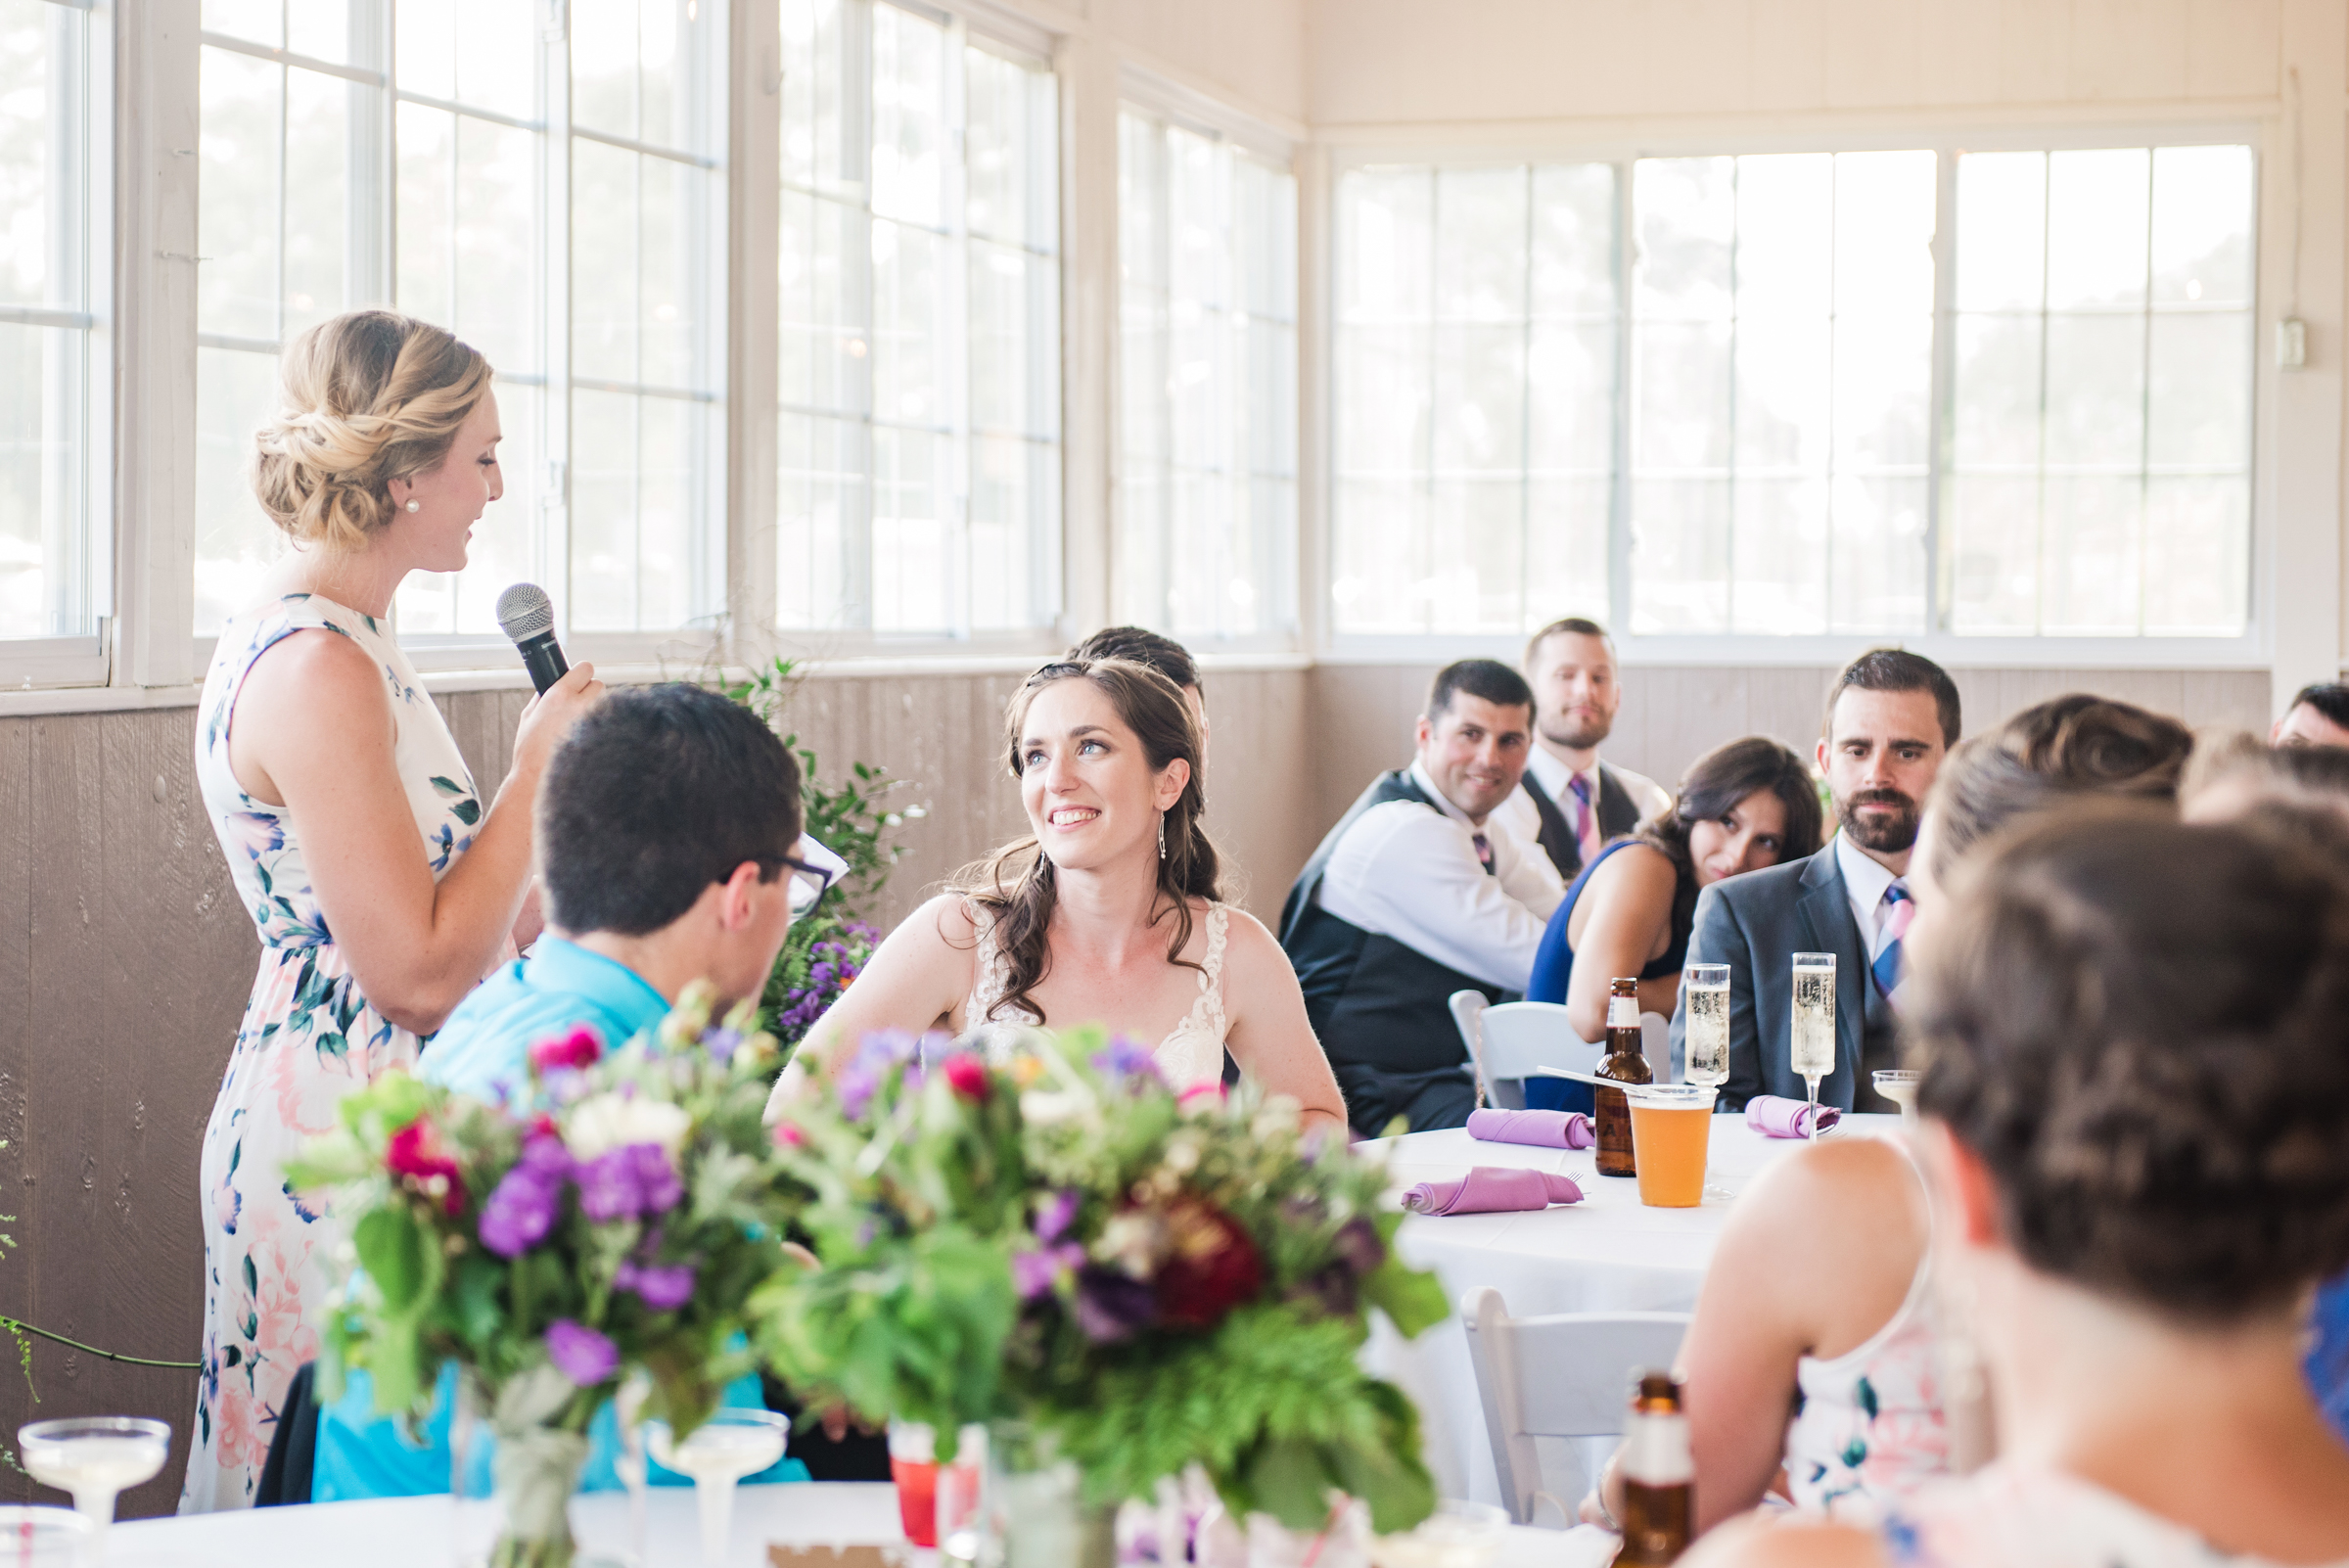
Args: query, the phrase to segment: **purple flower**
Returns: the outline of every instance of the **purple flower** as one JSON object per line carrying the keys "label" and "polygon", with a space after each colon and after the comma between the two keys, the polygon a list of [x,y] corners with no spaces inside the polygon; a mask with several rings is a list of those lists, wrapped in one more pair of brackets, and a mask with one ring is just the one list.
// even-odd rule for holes
{"label": "purple flower", "polygon": [[1372,1221],[1359,1216],[1339,1228],[1332,1242],[1341,1264],[1357,1275],[1366,1275],[1379,1268],[1385,1259],[1386,1249]]}
{"label": "purple flower", "polygon": [[527,1159],[507,1172],[483,1208],[478,1229],[482,1244],[495,1255],[512,1259],[546,1237],[558,1213],[563,1190],[563,1176],[533,1166]]}
{"label": "purple flower", "polygon": [[1052,1291],[1062,1270],[1082,1265],[1084,1251],[1072,1243],[1055,1247],[1014,1253],[1011,1262],[1016,1286],[1022,1301],[1034,1301]]}
{"label": "purple flower", "polygon": [[1115,1268],[1093,1265],[1079,1270],[1075,1312],[1080,1329],[1096,1344],[1121,1342],[1154,1321],[1158,1308],[1153,1287]]}
{"label": "purple flower", "polygon": [[695,1266],[689,1262],[668,1266],[641,1266],[623,1260],[616,1272],[615,1283],[618,1288],[632,1291],[653,1311],[670,1311],[682,1306],[691,1297],[695,1280]]}
{"label": "purple flower", "polygon": [[1036,1216],[1035,1231],[1039,1240],[1048,1243],[1056,1241],[1064,1234],[1077,1216],[1081,1200],[1079,1192],[1072,1188],[1063,1188],[1045,1199]]}
{"label": "purple flower", "polygon": [[582,1212],[598,1222],[665,1213],[673,1208],[683,1195],[681,1184],[661,1145],[652,1143],[634,1143],[614,1149],[585,1164],[577,1173]]}
{"label": "purple flower", "polygon": [[546,1336],[549,1359],[556,1368],[576,1386],[587,1388],[602,1383],[617,1370],[620,1353],[613,1341],[601,1332],[570,1319],[557,1319],[549,1325]]}
{"label": "purple flower", "polygon": [[1126,1035],[1121,1034],[1112,1038],[1107,1048],[1091,1057],[1091,1064],[1097,1070],[1117,1078],[1146,1077],[1156,1081],[1159,1077],[1155,1061],[1149,1049]]}
{"label": "purple flower", "polygon": [[714,1061],[722,1066],[730,1062],[732,1056],[739,1048],[746,1037],[739,1031],[721,1026],[710,1031],[704,1036],[703,1042]]}
{"label": "purple flower", "polygon": [[559,1133],[551,1130],[551,1120],[548,1130],[533,1132],[522,1146],[520,1165],[551,1179],[558,1180],[568,1178],[573,1175],[575,1163]]}
{"label": "purple flower", "polygon": [[861,1121],[879,1084],[876,1075],[852,1066],[842,1073],[837,1083],[843,1113],[852,1121]]}

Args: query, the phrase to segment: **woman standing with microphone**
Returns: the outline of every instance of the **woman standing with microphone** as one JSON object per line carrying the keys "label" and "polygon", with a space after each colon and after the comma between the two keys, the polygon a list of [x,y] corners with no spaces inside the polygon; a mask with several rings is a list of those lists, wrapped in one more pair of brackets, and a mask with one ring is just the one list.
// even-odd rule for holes
{"label": "woman standing with microphone", "polygon": [[501,435],[488,363],[445,330],[386,311],[359,311],[320,324],[290,345],[282,366],[282,408],[258,433],[251,477],[263,508],[292,543],[254,603],[223,625],[199,708],[195,761],[205,804],[262,943],[258,974],[205,1137],[200,1189],[206,1227],[206,1316],[195,1440],[180,1502],[183,1513],[248,1505],[291,1376],[318,1348],[306,1314],[324,1298],[339,1229],[331,1216],[285,1191],[280,1163],[306,1139],[335,1126],[339,1100],[390,1069],[413,1065],[424,1040],[503,953],[523,909],[531,864],[531,796],[553,746],[602,691],[589,667],[576,668],[523,712],[505,783],[485,810],[452,736],[387,623],[397,588],[410,571],[461,571],[473,526],[503,489],[495,452]]}

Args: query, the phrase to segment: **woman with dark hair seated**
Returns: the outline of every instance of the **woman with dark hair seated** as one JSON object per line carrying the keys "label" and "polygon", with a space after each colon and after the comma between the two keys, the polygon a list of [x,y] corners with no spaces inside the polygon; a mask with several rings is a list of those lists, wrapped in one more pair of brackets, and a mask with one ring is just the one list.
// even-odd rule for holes
{"label": "woman with dark hair seated", "polygon": [[[1638,975],[1642,1012],[1673,1013],[1698,892],[1720,879],[1815,853],[1820,845],[1821,809],[1809,770],[1800,756],[1769,737],[1751,736],[1719,746],[1693,762],[1681,779],[1673,809],[1604,848],[1581,872],[1545,926],[1527,990],[1527,1000],[1565,1003],[1574,1032],[1587,1042],[1602,1039],[1610,981],[1617,976]],[[1542,1079],[1527,1083],[1529,1104],[1589,1111],[1591,1091],[1583,1084]]]}
{"label": "woman with dark hair seated", "polygon": [[1788,1526],[1725,1531],[1682,1560],[1694,1568],[1927,1564],[1942,1568],[2206,1568],[2219,1563],[2334,1563],[2349,1558],[2349,1459],[2300,1375],[2301,1322],[2310,1289],[2349,1262],[2349,1057],[2339,1040],[2349,1002],[2349,885],[2326,862],[2235,826],[2183,824],[2145,808],[2105,807],[2037,820],[1954,868],[1935,923],[1914,928],[1903,1024],[1919,1067],[1923,1158],[1936,1196],[1938,1263],[2000,1409],[2001,1458],[1979,1474],[1919,1491],[1868,1529]]}
{"label": "woman with dark hair seated", "polygon": [[[855,982],[810,1030],[806,1057],[838,1067],[869,1033],[888,1030],[964,1034],[992,1028],[1098,1023],[1148,1047],[1160,1074],[1177,1089],[1220,1087],[1226,1048],[1246,1078],[1298,1103],[1307,1122],[1343,1135],[1345,1108],[1287,957],[1260,922],[1220,900],[1220,860],[1201,824],[1200,725],[1183,695],[1164,673],[1119,659],[1077,659],[1042,666],[1010,701],[1005,751],[1032,831],[961,876],[890,934]],[[797,1058],[776,1085],[776,1106],[795,1094],[804,1075]]]}
{"label": "woman with dark hair seated", "polygon": [[[1698,1527],[1705,1528],[1759,1504],[1781,1471],[1786,1499],[1805,1510],[1867,1519],[1954,1465],[1980,1458],[1979,1408],[1951,1409],[1936,1365],[1929,1211],[1921,1176],[1899,1141],[1848,1137],[1806,1146],[1775,1162],[1747,1187],[1726,1224],[1681,1351],[1698,1482]],[[1944,902],[1936,879],[1994,830],[2037,809],[2093,796],[2125,796],[2166,805],[2193,742],[2181,724],[2127,704],[2073,694],[2037,705],[1960,747],[1943,763],[1926,807],[1909,876],[1920,910],[1907,941],[1927,930]],[[1602,1522],[1620,1496],[1611,1480],[1584,1515]]]}

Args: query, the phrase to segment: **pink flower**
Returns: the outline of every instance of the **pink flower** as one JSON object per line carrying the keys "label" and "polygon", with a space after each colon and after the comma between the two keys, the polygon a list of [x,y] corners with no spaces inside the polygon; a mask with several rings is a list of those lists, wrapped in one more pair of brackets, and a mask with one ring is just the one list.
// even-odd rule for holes
{"label": "pink flower", "polygon": [[776,1124],[772,1133],[772,1140],[778,1148],[801,1148],[806,1143],[806,1133],[796,1125],[788,1121]]}
{"label": "pink flower", "polygon": [[403,1178],[403,1184],[439,1202],[445,1213],[452,1215],[462,1212],[466,1196],[457,1163],[440,1142],[436,1125],[422,1118],[393,1133],[387,1148],[386,1167],[394,1176]]}
{"label": "pink flower", "polygon": [[530,1057],[534,1067],[541,1073],[556,1069],[582,1070],[595,1064],[603,1053],[602,1042],[596,1030],[581,1024],[565,1037],[538,1041],[530,1048]]}
{"label": "pink flower", "polygon": [[972,1103],[984,1103],[989,1096],[990,1084],[984,1068],[975,1056],[966,1053],[949,1057],[943,1066],[944,1075],[956,1096]]}

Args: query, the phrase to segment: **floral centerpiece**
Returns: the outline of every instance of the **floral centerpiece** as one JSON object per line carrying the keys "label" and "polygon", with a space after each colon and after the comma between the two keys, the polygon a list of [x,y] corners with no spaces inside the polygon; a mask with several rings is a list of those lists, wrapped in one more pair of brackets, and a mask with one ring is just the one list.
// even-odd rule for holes
{"label": "floral centerpiece", "polygon": [[745,1338],[750,1298],[784,1263],[779,1234],[805,1196],[781,1167],[760,1118],[776,1048],[746,1006],[714,1025],[708,993],[695,991],[653,1032],[611,1051],[587,1029],[531,1047],[529,1078],[510,1106],[485,1103],[395,1072],[342,1102],[343,1130],[313,1142],[288,1176],[296,1188],[335,1187],[357,1266],[330,1307],[322,1335],[324,1396],[337,1398],[345,1366],[367,1369],[379,1409],[420,1416],[429,1410],[441,1367],[451,1360],[499,1440],[493,1475],[507,1514],[491,1562],[503,1568],[558,1568],[574,1554],[566,1508],[586,1455],[588,1421],[633,1372],[650,1379],[646,1411],[683,1434],[710,1416],[725,1384],[757,1363]]}
{"label": "floral centerpiece", "polygon": [[865,1415],[929,1422],[945,1450],[962,1422],[1012,1419],[1044,1451],[1075,1464],[1090,1507],[1152,1495],[1160,1480],[1202,1469],[1235,1520],[1263,1511],[1292,1529],[1315,1530],[1329,1518],[1333,1492],[1365,1499],[1380,1532],[1414,1526],[1435,1502],[1408,1399],[1359,1365],[1373,1308],[1408,1336],[1445,1316],[1448,1305],[1433,1276],[1405,1268],[1392,1248],[1400,1215],[1383,1208],[1384,1169],[1334,1139],[1302,1132],[1294,1102],[1210,1088],[1177,1095],[1139,1046],[1083,1030],[1059,1038],[1037,1034],[998,1065],[934,1037],[876,1036],[830,1081],[792,1070],[777,1138],[787,1166],[814,1194],[802,1219],[823,1268],[780,1274],[760,1293],[760,1337],[779,1372],[798,1386],[831,1391]]}
{"label": "floral centerpiece", "polygon": [[859,975],[880,942],[880,933],[872,926],[858,919],[819,915],[806,922],[812,933],[804,943],[787,943],[768,980],[763,1000],[770,1013],[776,1035],[787,1044],[796,1044]]}

